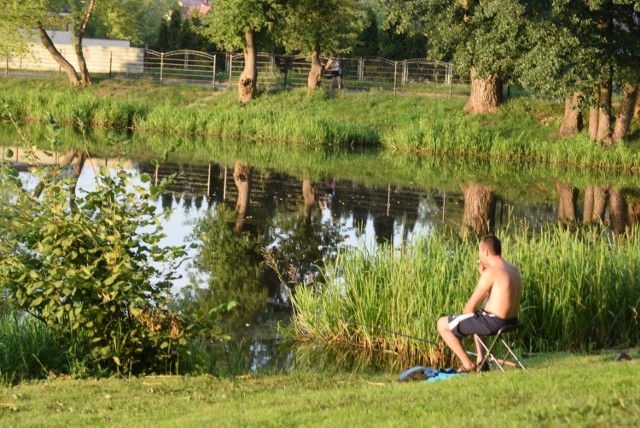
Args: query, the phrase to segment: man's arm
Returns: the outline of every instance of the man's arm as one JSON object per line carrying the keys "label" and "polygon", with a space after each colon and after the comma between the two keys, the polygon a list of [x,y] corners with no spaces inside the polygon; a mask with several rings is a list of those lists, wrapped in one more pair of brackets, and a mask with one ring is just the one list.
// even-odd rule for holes
{"label": "man's arm", "polygon": [[488,269],[483,271],[476,287],[473,293],[465,305],[462,312],[463,314],[470,313],[474,312],[476,308],[491,289],[493,284],[493,280],[490,269]]}

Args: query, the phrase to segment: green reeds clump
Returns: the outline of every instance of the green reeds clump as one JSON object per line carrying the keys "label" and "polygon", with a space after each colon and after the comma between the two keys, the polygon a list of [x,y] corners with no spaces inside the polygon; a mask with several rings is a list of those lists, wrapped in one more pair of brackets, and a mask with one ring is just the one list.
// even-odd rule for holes
{"label": "green reeds clump", "polygon": [[[418,364],[443,367],[453,363],[452,354],[446,349],[442,353],[436,323],[441,316],[459,313],[472,292],[479,277],[477,270],[477,239],[462,239],[452,232],[435,232],[402,249],[383,246],[374,251],[358,250],[342,253],[335,263],[325,269],[325,283],[312,288],[298,287],[292,297],[296,312],[294,326],[297,340],[316,349],[332,349],[332,358],[347,361],[345,349],[365,360],[384,361],[384,367],[398,369]],[[638,313],[640,305],[640,237],[637,231],[618,237],[596,229],[573,232],[561,226],[552,226],[536,231],[521,227],[510,235],[503,237],[503,257],[520,268],[524,283],[520,319],[524,326],[520,345],[530,352],[565,350],[581,350],[619,346],[637,346],[640,335]],[[467,348],[473,347],[471,339],[466,339]],[[371,356],[384,353],[388,358]]]}
{"label": "green reeds clump", "polygon": [[15,313],[0,314],[0,380],[15,382],[26,379],[34,379],[46,377],[52,372],[57,374],[68,371],[67,358],[61,346],[44,323],[27,315]]}

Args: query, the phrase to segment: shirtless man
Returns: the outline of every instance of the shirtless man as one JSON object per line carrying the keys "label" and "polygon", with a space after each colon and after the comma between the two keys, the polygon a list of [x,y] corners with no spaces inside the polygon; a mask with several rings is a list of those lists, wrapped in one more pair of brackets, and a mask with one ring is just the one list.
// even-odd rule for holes
{"label": "shirtless man", "polygon": [[[518,313],[522,292],[522,281],[521,276],[517,268],[504,260],[501,256],[501,242],[496,236],[487,236],[479,243],[479,271],[481,275],[474,291],[462,310],[462,314],[458,315],[439,318],[437,325],[438,331],[445,342],[462,362],[462,371],[476,371],[476,365],[482,363],[484,355],[484,349],[476,342],[477,354],[476,364],[471,361],[461,343],[462,338],[469,335],[476,334],[482,338],[487,335],[493,334],[504,326],[518,323]],[[476,309],[484,298],[485,302],[480,309]]]}

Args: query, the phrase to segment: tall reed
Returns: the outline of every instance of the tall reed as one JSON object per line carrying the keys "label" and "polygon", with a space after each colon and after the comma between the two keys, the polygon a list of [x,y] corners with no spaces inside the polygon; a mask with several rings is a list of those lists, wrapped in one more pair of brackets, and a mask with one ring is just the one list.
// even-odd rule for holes
{"label": "tall reed", "polygon": [[62,348],[45,324],[34,318],[17,313],[0,314],[0,379],[15,381],[26,379],[35,379],[48,376],[52,372],[59,374],[68,371],[67,358]]}
{"label": "tall reed", "polygon": [[[446,348],[443,355],[436,344],[440,342],[436,328],[437,319],[443,315],[459,313],[477,283],[477,240],[460,238],[454,233],[446,231],[433,233],[400,250],[385,245],[374,251],[362,250],[343,252],[334,264],[325,268],[325,282],[313,288],[297,287],[291,298],[296,310],[294,327],[298,341],[313,345],[315,349],[332,348],[334,357],[347,348],[364,359],[371,359],[374,353],[392,354],[384,364],[389,367],[400,368],[416,364],[439,366],[450,365],[454,360]],[[618,238],[596,229],[573,232],[561,226],[551,226],[538,230],[520,227],[511,234],[503,236],[503,256],[520,268],[524,281],[524,291],[520,314],[521,321],[524,325],[520,346],[529,352],[590,349],[617,346],[636,346],[640,337],[638,310],[640,306],[640,235],[637,230]]]}

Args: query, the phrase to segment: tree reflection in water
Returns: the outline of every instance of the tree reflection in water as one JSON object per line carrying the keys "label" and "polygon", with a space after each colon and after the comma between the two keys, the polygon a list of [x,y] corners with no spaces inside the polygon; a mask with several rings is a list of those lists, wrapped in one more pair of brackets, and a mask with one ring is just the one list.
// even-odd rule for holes
{"label": "tree reflection in water", "polygon": [[[319,210],[315,208],[318,203],[315,191],[308,178],[303,179],[302,186],[305,197],[297,210],[291,211],[285,206],[266,202],[253,207],[251,199],[251,171],[248,165],[237,163],[233,173],[239,197],[234,205],[228,202],[219,203],[199,220],[194,229],[193,240],[200,246],[193,265],[207,278],[206,283],[198,283],[194,277],[189,285],[182,290],[184,309],[204,313],[229,301],[238,301],[238,306],[224,317],[233,340],[241,341],[246,349],[247,363],[254,369],[276,361],[269,361],[275,357],[276,335],[275,326],[266,322],[270,320],[288,320],[290,313],[290,303],[285,287],[300,283],[310,283],[315,281],[323,264],[335,256],[340,240],[339,227],[332,222],[323,222]],[[265,248],[288,284],[282,284],[276,272],[265,264]]]}

